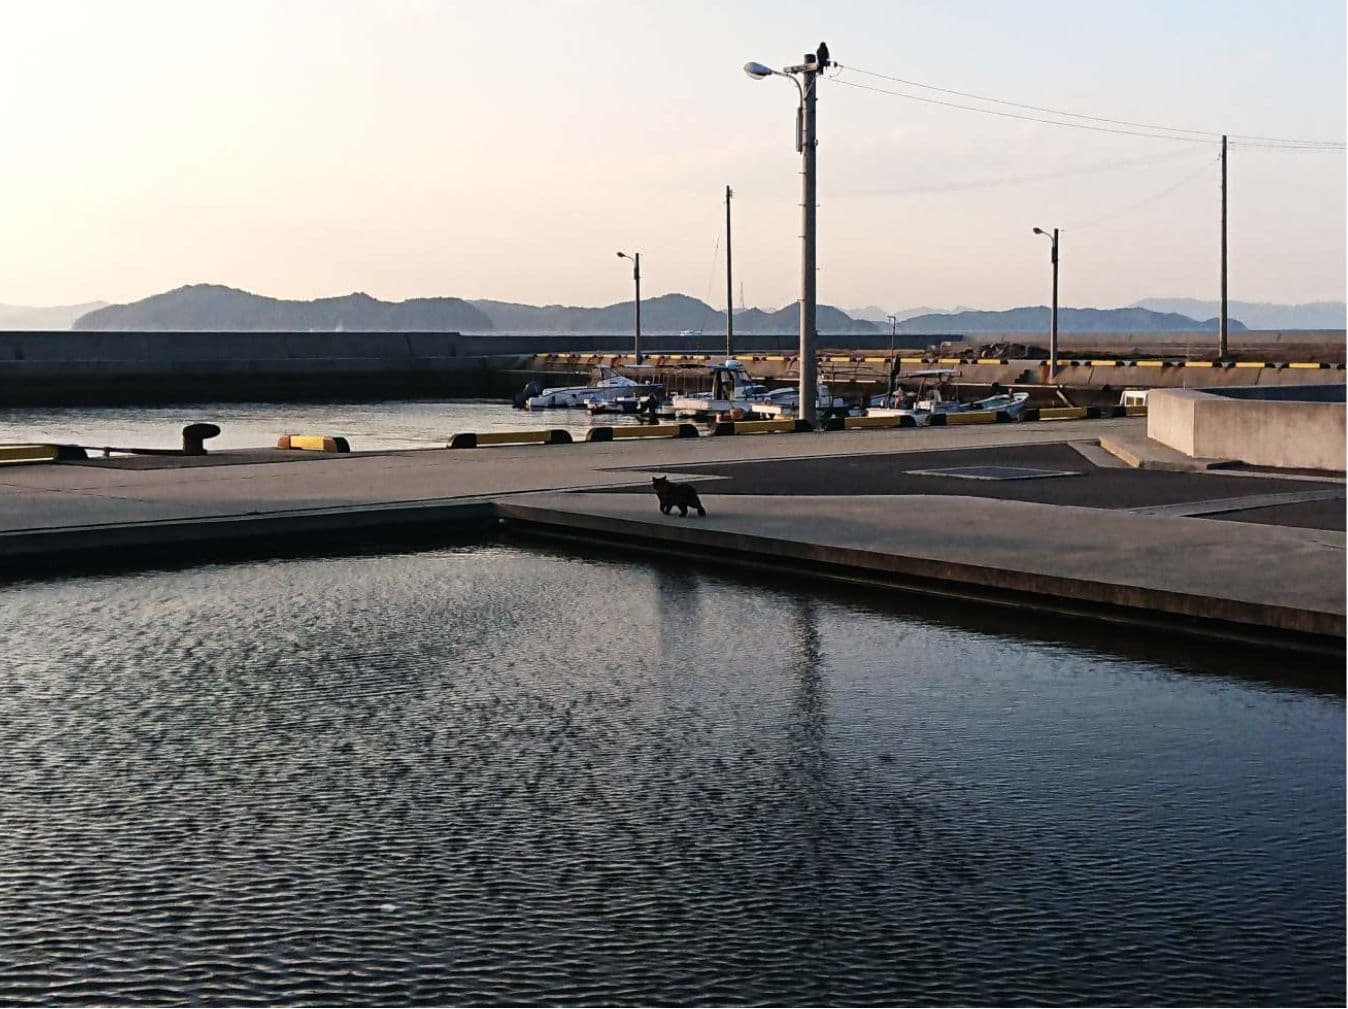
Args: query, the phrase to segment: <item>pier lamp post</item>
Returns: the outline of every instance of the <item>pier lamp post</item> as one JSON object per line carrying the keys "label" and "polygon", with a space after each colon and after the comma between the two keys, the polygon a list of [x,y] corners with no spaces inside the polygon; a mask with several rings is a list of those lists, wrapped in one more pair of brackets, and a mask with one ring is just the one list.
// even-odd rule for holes
{"label": "pier lamp post", "polygon": [[1051,235],[1043,229],[1035,226],[1032,233],[1051,238],[1052,292],[1049,359],[1049,381],[1056,381],[1058,346],[1058,274],[1059,252],[1059,228],[1053,228]]}
{"label": "pier lamp post", "polygon": [[634,354],[636,366],[641,364],[641,352],[640,348],[641,328],[640,279],[640,253],[629,254],[620,251],[616,253],[619,258],[626,258],[633,261],[633,275],[635,287]]}
{"label": "pier lamp post", "polygon": [[744,72],[756,81],[771,76],[786,77],[797,86],[800,102],[797,110],[796,149],[802,156],[802,269],[799,326],[799,396],[798,417],[813,426],[817,420],[816,299],[816,93],[819,74],[831,64],[827,45],[821,42],[816,53],[804,54],[803,63],[777,70],[756,62],[745,63]]}

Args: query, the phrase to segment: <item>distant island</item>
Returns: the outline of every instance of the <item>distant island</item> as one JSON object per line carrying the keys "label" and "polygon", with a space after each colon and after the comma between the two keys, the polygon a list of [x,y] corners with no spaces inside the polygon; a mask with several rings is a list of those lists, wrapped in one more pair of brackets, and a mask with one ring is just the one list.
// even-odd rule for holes
{"label": "distant island", "polygon": [[[1348,305],[1343,301],[1322,301],[1290,304],[1233,300],[1228,303],[1229,315],[1252,330],[1343,330],[1348,323]],[[1189,298],[1144,298],[1122,307],[1147,309],[1151,312],[1178,314],[1194,321],[1215,319],[1221,309],[1217,301]],[[919,307],[888,310],[873,304],[847,310],[851,316],[888,326],[888,317],[892,314],[900,323],[921,316],[962,316],[978,310],[966,305],[949,308]],[[1125,318],[1110,323],[1111,328],[1121,328],[1129,324]],[[973,329],[974,325],[959,324],[959,330]],[[1073,320],[1074,326],[1090,320]],[[1066,327],[1066,316],[1059,321]]]}
{"label": "distant island", "polygon": [[[1059,308],[1059,329],[1061,333],[1218,331],[1218,318],[1199,320],[1178,313],[1153,311],[1141,308],[1108,308]],[[950,314],[930,314],[914,316],[897,323],[899,333],[954,334],[986,332],[1007,333],[1043,333],[1049,328],[1051,312],[1049,306],[1032,306],[999,311],[963,311]],[[1245,325],[1235,318],[1229,318],[1228,329],[1233,332],[1246,330]]]}
{"label": "distant island", "polygon": [[[186,286],[127,304],[102,306],[77,317],[71,329],[114,331],[295,331],[458,332],[468,334],[580,334],[607,335],[631,332],[634,308],[631,301],[599,307],[553,305],[539,306],[511,302],[440,297],[391,302],[360,293],[308,301],[276,299],[220,285],[202,284]],[[996,311],[929,312],[902,319],[897,328],[903,334],[1044,333],[1049,327],[1049,309],[1043,305]],[[1060,328],[1063,333],[1216,331],[1218,320],[1136,307],[1111,309],[1060,308]],[[724,330],[724,313],[696,298],[675,293],[642,300],[642,331],[659,336],[694,331],[713,335]],[[735,332],[746,334],[778,334],[796,331],[799,311],[794,303],[772,312],[752,307],[735,313]],[[818,330],[829,335],[883,333],[889,327],[822,304],[818,308]],[[1231,331],[1245,330],[1243,322],[1232,318]]]}
{"label": "distant island", "polygon": [[400,302],[385,302],[363,293],[306,301],[275,299],[219,285],[202,284],[186,286],[124,305],[108,305],[79,317],[72,328],[81,330],[152,331],[451,331],[466,332],[491,331],[492,323],[481,311],[462,299],[449,297],[412,299]]}
{"label": "distant island", "polygon": [[92,311],[104,307],[106,302],[96,301],[82,304],[44,307],[0,304],[0,330],[26,330],[35,331],[72,329],[77,320]]}

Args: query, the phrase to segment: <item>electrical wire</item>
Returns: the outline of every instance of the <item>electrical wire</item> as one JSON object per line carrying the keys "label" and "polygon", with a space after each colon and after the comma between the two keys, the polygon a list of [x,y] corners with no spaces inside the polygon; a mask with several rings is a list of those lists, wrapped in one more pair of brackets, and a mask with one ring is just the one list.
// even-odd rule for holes
{"label": "electrical wire", "polygon": [[[832,79],[840,84],[921,102],[1002,117],[1109,133],[1159,139],[1212,144],[1220,141],[1222,134],[1214,131],[1201,131],[1078,113],[930,85],[864,69],[836,64],[839,74],[848,71],[893,82],[909,87],[1061,117],[1053,119],[947,101],[846,80],[836,75]],[[1228,134],[1228,141],[1238,141],[1238,146],[1274,148],[1289,150],[1319,150],[1344,151],[1348,146],[1345,142]],[[1063,119],[1079,119],[1087,122],[1070,122]]]}
{"label": "electrical wire", "polygon": [[708,279],[704,294],[704,303],[711,306],[712,289],[715,279],[716,270],[719,253],[719,242],[724,232],[724,226],[723,223],[718,231],[714,247]]}
{"label": "electrical wire", "polygon": [[983,189],[1053,180],[1068,177],[1097,174],[1137,167],[1146,167],[1178,161],[1190,161],[1195,155],[1191,148],[1158,157],[1148,157],[1099,163],[1019,176],[1001,177],[932,185],[855,191],[845,194],[851,196],[868,196],[905,195],[965,191]]}
{"label": "electrical wire", "polygon": [[1142,208],[1150,205],[1177,191],[1208,172],[1218,162],[1212,159],[1206,159],[1195,171],[1188,173],[1179,180],[1140,200],[1095,218],[1063,228],[1064,232],[1076,232],[1088,229],[1123,216],[1129,215]]}

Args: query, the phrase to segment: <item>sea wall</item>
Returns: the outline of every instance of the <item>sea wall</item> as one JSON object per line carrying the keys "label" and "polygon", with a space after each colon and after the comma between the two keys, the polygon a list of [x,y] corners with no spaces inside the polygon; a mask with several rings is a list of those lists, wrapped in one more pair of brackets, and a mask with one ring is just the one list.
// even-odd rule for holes
{"label": "sea wall", "polygon": [[[631,352],[630,335],[463,335],[452,333],[400,333],[0,332],[0,407],[36,404],[78,404],[260,399],[386,398],[416,396],[510,396],[519,385],[519,372],[534,355],[588,352]],[[1063,337],[1064,356],[1076,345],[1089,352],[1140,350],[1196,358],[1216,350],[1211,334],[1068,334]],[[1265,351],[1268,358],[1343,361],[1343,333],[1233,333],[1232,351],[1247,357]],[[964,354],[973,345],[1002,341],[1042,342],[1042,334],[979,334],[964,339],[957,335],[899,334],[896,347],[922,353],[945,344],[947,354]],[[1117,388],[1134,384],[1161,384],[1154,370],[1122,368],[1086,376],[1084,365],[1064,369],[1063,383]],[[715,353],[724,350],[723,334],[643,337],[644,352]],[[791,354],[798,348],[796,334],[736,336],[737,354]],[[890,347],[889,334],[820,335],[820,351],[880,351]],[[1005,384],[1036,381],[1033,361],[1002,366],[1006,373],[977,375]],[[1206,385],[1230,380],[1213,368],[1213,374],[1180,381]],[[1258,382],[1281,381],[1283,376],[1259,375]]]}

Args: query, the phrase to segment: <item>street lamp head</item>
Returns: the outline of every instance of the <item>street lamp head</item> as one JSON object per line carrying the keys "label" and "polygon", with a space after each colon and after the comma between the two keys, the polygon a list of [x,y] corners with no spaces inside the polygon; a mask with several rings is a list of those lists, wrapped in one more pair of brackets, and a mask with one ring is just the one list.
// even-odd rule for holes
{"label": "street lamp head", "polygon": [[626,253],[620,251],[616,253],[618,258],[629,258]]}
{"label": "street lamp head", "polygon": [[1047,233],[1038,227],[1033,227],[1033,233],[1036,234],[1044,235]]}
{"label": "street lamp head", "polygon": [[762,79],[775,73],[772,69],[759,63],[751,61],[745,64],[743,68],[745,73],[750,77],[754,79]]}

